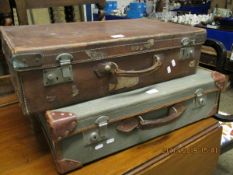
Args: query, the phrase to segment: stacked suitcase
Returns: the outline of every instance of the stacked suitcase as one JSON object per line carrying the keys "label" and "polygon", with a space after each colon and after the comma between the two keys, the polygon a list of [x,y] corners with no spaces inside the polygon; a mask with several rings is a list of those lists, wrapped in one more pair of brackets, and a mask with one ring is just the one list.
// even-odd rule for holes
{"label": "stacked suitcase", "polygon": [[12,77],[20,102],[23,112],[27,115],[35,114],[39,120],[49,144],[59,173],[64,173],[80,167],[95,160],[169,132],[194,122],[213,115],[217,112],[221,84],[224,83],[220,75],[203,69],[197,69],[200,56],[200,49],[205,40],[206,35],[204,30],[196,28],[146,19],[126,20],[85,23],[61,24],[34,26],[6,27],[1,29],[3,49],[9,65]]}

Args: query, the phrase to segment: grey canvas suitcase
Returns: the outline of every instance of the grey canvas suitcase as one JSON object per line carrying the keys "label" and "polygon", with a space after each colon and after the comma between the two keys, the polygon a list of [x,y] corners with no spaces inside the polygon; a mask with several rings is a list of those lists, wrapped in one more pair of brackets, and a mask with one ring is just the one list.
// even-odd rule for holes
{"label": "grey canvas suitcase", "polygon": [[132,146],[146,141],[153,138],[207,117],[214,115],[217,111],[220,91],[211,75],[211,72],[203,69],[198,69],[196,74],[139,89],[86,102],[71,106],[53,110],[47,111],[45,116],[41,115],[39,118],[41,122],[48,140],[59,173],[64,173],[83,166],[88,163],[105,156]]}

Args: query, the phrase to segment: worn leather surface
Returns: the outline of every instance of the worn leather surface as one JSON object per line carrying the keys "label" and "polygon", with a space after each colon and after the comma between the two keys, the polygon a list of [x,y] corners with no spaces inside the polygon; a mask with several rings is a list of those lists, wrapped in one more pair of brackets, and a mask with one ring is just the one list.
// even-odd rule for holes
{"label": "worn leather surface", "polygon": [[[100,45],[104,41],[108,43],[117,41],[119,43],[129,39],[140,39],[142,36],[150,38],[152,36],[156,36],[160,37],[165,36],[184,35],[188,34],[205,33],[203,29],[186,26],[181,25],[177,24],[166,23],[155,20],[145,19],[137,19],[133,20],[123,20],[109,21],[95,22],[77,23],[63,24],[43,25],[23,26],[13,27],[9,27],[2,29],[4,37],[7,39],[12,48],[16,52],[20,52],[38,50],[52,50],[50,49],[69,47],[75,46],[77,47],[82,46],[86,46],[92,44]],[[115,36],[117,35],[124,35],[124,38]]]}
{"label": "worn leather surface", "polygon": [[[41,54],[41,59],[35,64],[27,59],[21,60],[26,67],[18,70],[11,68],[11,73],[17,82],[15,83],[20,99],[23,110],[25,114],[34,113],[65,106],[105,96],[135,89],[160,82],[165,81],[195,73],[198,63],[200,55],[200,45],[205,41],[205,30],[174,24],[160,22],[155,20],[142,19],[136,20],[126,20],[85,23],[59,24],[49,25],[9,27],[2,28],[4,50],[10,67],[16,58],[11,56],[30,54]],[[73,60],[71,60],[73,81],[45,87],[43,77],[43,72],[60,66],[56,59],[58,55],[66,52],[73,55]],[[99,65],[109,63],[107,62],[114,62],[122,72],[141,72],[131,77],[109,73],[100,78],[95,72]],[[194,49],[190,57],[186,58],[182,58],[180,48],[182,47],[181,40],[187,37],[195,40]],[[161,64],[153,71],[142,73],[154,66],[154,57],[158,57]],[[32,57],[33,60],[37,58]]]}

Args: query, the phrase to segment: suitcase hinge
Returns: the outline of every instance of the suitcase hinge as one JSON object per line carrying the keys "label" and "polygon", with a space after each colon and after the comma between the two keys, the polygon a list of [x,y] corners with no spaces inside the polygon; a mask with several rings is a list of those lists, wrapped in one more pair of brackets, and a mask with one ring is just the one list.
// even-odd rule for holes
{"label": "suitcase hinge", "polygon": [[206,105],[206,95],[204,94],[204,90],[202,89],[197,89],[195,93],[195,101],[194,99],[195,103],[195,106],[196,108],[201,107]]}
{"label": "suitcase hinge", "polygon": [[44,86],[48,86],[62,83],[69,82],[73,81],[73,74],[71,62],[73,60],[73,56],[72,55],[67,53],[63,53],[63,54],[58,55],[56,59],[59,63],[60,67],[49,69],[45,69],[43,72],[43,74]]}

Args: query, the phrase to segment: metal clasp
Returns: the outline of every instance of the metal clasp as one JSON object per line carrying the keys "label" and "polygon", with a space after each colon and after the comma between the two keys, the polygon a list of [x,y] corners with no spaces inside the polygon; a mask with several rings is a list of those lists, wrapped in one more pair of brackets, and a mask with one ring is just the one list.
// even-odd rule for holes
{"label": "metal clasp", "polygon": [[46,69],[43,71],[43,75],[44,85],[47,86],[73,81],[73,74],[71,62],[73,60],[73,56],[71,54],[67,53],[63,53],[63,54],[58,55],[56,59],[59,63],[60,67],[48,69]]}
{"label": "metal clasp", "polygon": [[194,46],[196,42],[195,39],[191,39],[187,37],[185,39],[184,37],[181,41],[181,43],[182,47],[180,51],[180,55],[181,59],[185,59],[192,58],[194,54],[194,49],[195,51]]}
{"label": "metal clasp", "polygon": [[109,117],[107,116],[102,116],[98,117],[95,121],[95,125],[96,124],[98,128],[94,130],[90,131],[86,133],[84,133],[84,138],[86,141],[87,145],[94,144],[102,141],[107,139],[108,137],[108,132],[107,128],[108,128]]}
{"label": "metal clasp", "polygon": [[182,46],[185,47],[194,46],[195,44],[195,39],[191,39],[187,37],[185,39],[184,37],[181,41]]}
{"label": "metal clasp", "polygon": [[102,116],[98,118],[97,118],[95,122],[95,124],[97,124],[99,132],[99,137],[100,135],[101,140],[104,139],[106,139],[108,135],[107,129],[108,125],[109,117],[107,116]]}
{"label": "metal clasp", "polygon": [[73,56],[72,55],[67,53],[63,53],[63,54],[58,55],[57,59],[56,57],[57,62],[58,60],[61,67],[63,78],[73,78],[72,73],[71,61],[73,60]]}
{"label": "metal clasp", "polygon": [[204,90],[202,89],[197,89],[195,93],[195,101],[194,99],[195,103],[195,106],[196,108],[201,107],[206,105],[206,95],[204,94]]}

